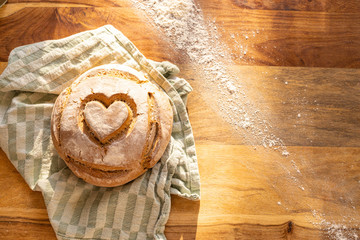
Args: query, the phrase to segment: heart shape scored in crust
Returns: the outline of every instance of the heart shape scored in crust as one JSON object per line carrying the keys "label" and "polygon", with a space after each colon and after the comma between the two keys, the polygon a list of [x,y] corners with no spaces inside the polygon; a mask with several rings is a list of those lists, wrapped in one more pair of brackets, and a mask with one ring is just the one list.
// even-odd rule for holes
{"label": "heart shape scored in crust", "polygon": [[120,131],[124,128],[124,124],[129,118],[129,110],[127,104],[121,101],[115,101],[110,104],[107,108],[104,104],[98,101],[94,100],[87,103],[84,109],[84,117],[87,124],[90,129],[100,141],[101,143],[105,143]]}

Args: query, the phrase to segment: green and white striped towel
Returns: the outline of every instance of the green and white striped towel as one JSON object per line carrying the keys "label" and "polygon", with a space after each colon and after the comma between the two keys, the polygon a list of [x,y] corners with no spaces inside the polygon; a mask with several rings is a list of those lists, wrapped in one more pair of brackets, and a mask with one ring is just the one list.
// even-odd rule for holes
{"label": "green and white striped towel", "polygon": [[[31,189],[42,192],[50,220],[58,239],[165,239],[164,230],[170,211],[170,193],[193,200],[200,199],[200,182],[193,135],[185,105],[187,95],[192,89],[186,81],[175,76],[179,71],[177,67],[167,62],[159,63],[148,60],[139,51],[122,33],[109,24],[95,30],[83,32],[63,39],[46,41],[16,48],[10,53],[8,65],[0,77],[0,145],[16,168],[27,182]],[[160,161],[143,175],[135,180],[123,186],[111,188],[104,188],[91,185],[73,175],[56,153],[50,137],[50,117],[54,101],[59,93],[73,82],[77,76],[94,66],[115,63],[127,65],[145,73],[166,92],[172,101],[174,116],[172,137],[169,146]]]}

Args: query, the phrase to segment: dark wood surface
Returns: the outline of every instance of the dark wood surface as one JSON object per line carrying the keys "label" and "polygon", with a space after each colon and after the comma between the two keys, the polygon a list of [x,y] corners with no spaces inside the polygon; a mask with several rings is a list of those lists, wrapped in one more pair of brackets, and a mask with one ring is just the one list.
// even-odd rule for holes
{"label": "dark wood surface", "polygon": [[[44,40],[61,38],[82,31],[96,28],[106,24],[112,24],[126,35],[146,57],[159,61],[168,60],[180,66],[182,77],[186,78],[194,88],[188,99],[188,110],[195,137],[201,178],[202,199],[199,203],[172,196],[172,208],[165,232],[168,239],[330,239],[340,240],[360,238],[360,192],[360,107],[360,2],[355,0],[343,1],[332,0],[278,1],[201,0],[197,1],[207,19],[216,23],[221,39],[229,48],[234,64],[231,70],[246,88],[246,94],[272,125],[272,131],[283,140],[291,156],[285,157],[277,151],[257,145],[246,130],[236,133],[206,102],[201,93],[201,78],[196,75],[191,65],[181,53],[173,49],[167,40],[145,21],[140,12],[128,1],[95,1],[90,3],[84,0],[70,1],[10,1],[0,9],[0,72],[5,68],[9,53],[15,47]],[[2,151],[0,157],[0,239],[55,239],[41,194],[30,190]],[[237,45],[239,41],[248,48],[246,56],[240,57]]]}

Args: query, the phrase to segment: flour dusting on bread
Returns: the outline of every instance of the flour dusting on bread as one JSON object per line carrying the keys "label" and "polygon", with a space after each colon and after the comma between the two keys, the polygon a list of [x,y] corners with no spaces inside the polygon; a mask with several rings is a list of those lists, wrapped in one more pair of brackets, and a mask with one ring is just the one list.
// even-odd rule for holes
{"label": "flour dusting on bread", "polygon": [[170,140],[173,120],[172,108],[167,95],[155,85],[134,69],[120,65],[105,65],[91,69],[84,73],[70,86],[60,94],[55,104],[52,116],[52,135],[54,144],[58,152],[75,175],[94,185],[111,187],[124,184],[143,174],[147,169],[153,167],[163,154]]}

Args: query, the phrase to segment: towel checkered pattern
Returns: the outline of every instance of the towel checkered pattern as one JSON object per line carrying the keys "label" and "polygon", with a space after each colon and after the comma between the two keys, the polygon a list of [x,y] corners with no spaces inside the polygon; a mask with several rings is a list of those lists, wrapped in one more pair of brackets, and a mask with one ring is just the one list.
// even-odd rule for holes
{"label": "towel checkered pattern", "polygon": [[[79,33],[63,39],[45,41],[16,48],[10,53],[8,65],[0,77],[0,145],[10,160],[25,180],[31,189],[42,192],[47,207],[49,218],[58,239],[165,239],[164,230],[170,211],[170,193],[193,200],[200,199],[200,182],[193,135],[185,105],[187,95],[192,89],[186,81],[175,76],[179,71],[177,67],[167,62],[159,63],[146,59],[122,33],[109,24],[97,29]],[[60,92],[71,84],[80,74],[93,67],[112,63],[124,64],[144,73],[167,93],[172,102],[174,117],[172,138],[162,158],[154,167],[138,178],[124,186],[109,188],[93,186],[76,177],[66,166],[55,151],[50,134],[50,118],[54,102]]]}

